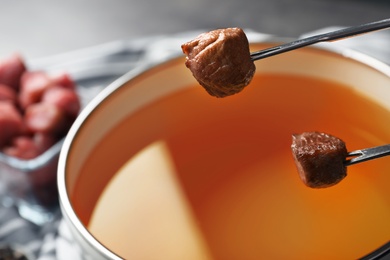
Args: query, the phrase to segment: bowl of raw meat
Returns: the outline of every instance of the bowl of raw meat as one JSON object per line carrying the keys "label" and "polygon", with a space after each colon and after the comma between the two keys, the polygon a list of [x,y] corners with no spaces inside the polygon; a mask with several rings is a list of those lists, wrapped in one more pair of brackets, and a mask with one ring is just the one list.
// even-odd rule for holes
{"label": "bowl of raw meat", "polygon": [[50,74],[42,70],[29,70],[23,58],[18,54],[13,54],[0,60],[0,188],[2,202],[6,204],[25,205],[34,208],[44,210],[57,207],[58,203],[58,194],[56,184],[56,173],[59,151],[64,137],[81,109],[81,104],[76,88],[76,84],[67,73]]}
{"label": "bowl of raw meat", "polygon": [[[256,62],[256,71],[250,84],[238,94],[220,98],[209,95],[199,84],[185,65],[185,57],[180,55],[158,64],[141,66],[119,78],[93,99],[79,115],[65,139],[60,155],[58,171],[58,186],[62,213],[76,240],[80,244],[84,254],[96,259],[356,259],[366,256],[388,242],[390,227],[389,157],[348,167],[347,176],[339,184],[326,188],[312,188],[303,184],[299,177],[291,150],[292,135],[307,131],[325,132],[342,138],[350,151],[390,143],[390,68],[383,63],[355,51],[330,45],[305,48]],[[251,50],[260,50],[280,44],[280,39],[270,37],[267,41],[250,43]]]}

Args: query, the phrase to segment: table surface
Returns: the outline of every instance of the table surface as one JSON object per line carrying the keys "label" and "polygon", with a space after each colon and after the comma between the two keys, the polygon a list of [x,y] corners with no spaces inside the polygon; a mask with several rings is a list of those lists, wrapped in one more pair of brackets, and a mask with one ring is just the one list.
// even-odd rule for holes
{"label": "table surface", "polygon": [[47,0],[25,1],[0,0],[0,57],[5,56],[13,52],[18,52],[28,59],[44,57],[97,45],[117,40],[137,38],[159,34],[167,35],[192,30],[206,30],[227,27],[236,27],[249,28],[256,31],[280,36],[295,37],[306,32],[329,26],[350,26],[387,18],[390,13],[390,1],[386,0],[234,0],[107,0],[82,1],[78,0],[55,1]]}

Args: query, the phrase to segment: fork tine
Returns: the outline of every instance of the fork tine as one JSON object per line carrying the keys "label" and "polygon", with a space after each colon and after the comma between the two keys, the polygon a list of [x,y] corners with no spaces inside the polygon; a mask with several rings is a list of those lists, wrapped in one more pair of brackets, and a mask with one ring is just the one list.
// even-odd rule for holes
{"label": "fork tine", "polygon": [[385,156],[390,155],[390,144],[379,146],[358,150],[356,150],[348,153],[347,157],[358,156],[353,158],[345,160],[345,165],[347,166],[358,163],[373,159],[379,158]]}

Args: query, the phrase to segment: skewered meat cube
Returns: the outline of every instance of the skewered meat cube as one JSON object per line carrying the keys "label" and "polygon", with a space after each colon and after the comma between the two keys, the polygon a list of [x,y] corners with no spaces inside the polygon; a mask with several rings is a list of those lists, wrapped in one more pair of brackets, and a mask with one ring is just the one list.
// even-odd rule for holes
{"label": "skewered meat cube", "polygon": [[323,188],[332,186],[338,183],[347,176],[347,169],[344,163],[348,153],[345,143],[340,139],[329,134],[316,132],[305,132],[305,133],[293,135],[291,147],[301,180],[309,187],[314,188]]}
{"label": "skewered meat cube", "polygon": [[225,29],[220,29],[201,34],[193,40],[186,43],[181,46],[183,51],[187,56],[185,64],[191,71],[193,75],[197,80],[205,89],[210,95],[218,97],[224,97],[235,94],[243,90],[250,82],[253,77],[255,70],[255,66],[250,55],[248,40],[243,30],[239,28],[229,28]]}

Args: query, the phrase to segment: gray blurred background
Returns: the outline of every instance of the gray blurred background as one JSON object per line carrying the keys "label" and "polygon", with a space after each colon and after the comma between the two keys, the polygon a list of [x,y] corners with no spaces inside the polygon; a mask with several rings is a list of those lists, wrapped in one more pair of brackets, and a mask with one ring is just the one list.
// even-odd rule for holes
{"label": "gray blurred background", "polygon": [[235,26],[252,29],[260,32],[282,36],[295,37],[306,32],[329,26],[350,26],[382,19],[390,17],[390,0],[234,0],[84,0],[36,0],[32,1],[24,0],[0,0],[0,57],[7,55],[12,52],[19,52],[28,59],[44,57],[69,51],[76,50],[116,40],[138,38],[146,36],[178,33],[191,30],[203,30]]}

